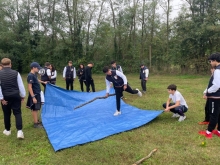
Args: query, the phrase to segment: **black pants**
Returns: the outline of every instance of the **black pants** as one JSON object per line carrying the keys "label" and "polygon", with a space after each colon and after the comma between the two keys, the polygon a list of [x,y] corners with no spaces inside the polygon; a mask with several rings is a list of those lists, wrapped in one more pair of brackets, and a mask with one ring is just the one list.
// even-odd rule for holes
{"label": "black pants", "polygon": [[12,110],[15,117],[16,126],[17,130],[22,130],[22,124],[21,107],[21,98],[19,97],[15,97],[17,98],[4,98],[6,102],[7,100],[8,102],[8,104],[6,105],[2,105],[3,112],[4,116],[4,122],[5,128],[8,132],[10,130],[11,126],[11,114]]}
{"label": "black pants", "polygon": [[90,90],[90,85],[91,85],[93,93],[94,91],[95,93],[95,87],[93,79],[86,79],[86,91],[89,92]]}
{"label": "black pants", "polygon": [[146,92],[146,88],[147,90],[146,86],[147,80],[145,80],[141,79],[141,84],[142,90]]}
{"label": "black pants", "polygon": [[86,81],[84,80],[79,79],[81,90],[83,93],[84,91],[83,83],[84,83],[86,87]]}
{"label": "black pants", "polygon": [[[187,112],[188,108],[183,105],[180,105],[180,106],[170,109],[171,112],[179,114],[180,116],[184,116],[184,113]],[[175,105],[174,103],[170,103],[169,106],[169,107]],[[166,108],[166,103],[165,104],[164,102],[163,107]]]}
{"label": "black pants", "polygon": [[54,85],[56,85],[56,81],[51,81],[50,83]]}
{"label": "black pants", "polygon": [[208,127],[208,131],[212,132],[215,128],[217,123],[218,123],[218,129],[220,132],[220,99],[217,99],[209,98],[208,102],[210,114],[210,119]]}
{"label": "black pants", "polygon": [[205,120],[203,121],[209,122],[210,118],[209,112],[210,114],[209,109],[209,98],[207,98],[205,106]]}
{"label": "black pants", "polygon": [[74,82],[73,78],[66,78],[66,89],[69,90],[69,86],[72,91],[73,89],[73,80]]}
{"label": "black pants", "polygon": [[[121,96],[123,96],[124,86],[120,87],[115,87],[116,101],[116,106],[118,111],[120,111],[121,100]],[[132,94],[137,94],[138,92],[138,90],[135,90],[131,89],[131,88],[128,84],[127,87],[125,91]]]}
{"label": "black pants", "polygon": [[44,93],[45,95],[46,88],[46,84],[42,83],[41,84],[43,85],[44,89]]}

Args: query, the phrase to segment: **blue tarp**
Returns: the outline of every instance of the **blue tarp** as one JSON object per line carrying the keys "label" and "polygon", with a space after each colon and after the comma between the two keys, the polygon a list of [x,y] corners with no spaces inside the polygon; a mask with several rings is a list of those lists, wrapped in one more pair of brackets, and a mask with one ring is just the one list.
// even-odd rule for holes
{"label": "blue tarp", "polygon": [[[42,121],[45,129],[47,133],[49,139],[55,151],[73,146],[90,142],[98,140],[106,137],[112,135],[139,127],[149,122],[155,118],[163,112],[162,110],[141,110],[135,107],[129,105],[121,101],[121,105],[122,115],[117,116],[113,116],[116,109],[116,105],[115,96],[108,97],[107,99],[98,99],[77,109],[74,110],[74,108],[87,102],[97,97],[105,96],[105,90],[97,92],[91,92],[91,93],[75,91],[68,91],[59,87],[51,85],[47,85],[46,89],[45,98],[45,103],[42,109]],[[112,89],[111,94],[115,91]]]}

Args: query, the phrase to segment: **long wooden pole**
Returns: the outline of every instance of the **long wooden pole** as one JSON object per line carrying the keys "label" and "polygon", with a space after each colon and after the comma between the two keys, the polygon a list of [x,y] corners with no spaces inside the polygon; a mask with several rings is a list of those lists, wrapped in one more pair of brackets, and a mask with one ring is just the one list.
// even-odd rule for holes
{"label": "long wooden pole", "polygon": [[145,160],[151,157],[153,153],[154,153],[158,150],[156,149],[153,150],[145,157],[139,160],[133,164],[131,165],[138,165],[144,161]]}

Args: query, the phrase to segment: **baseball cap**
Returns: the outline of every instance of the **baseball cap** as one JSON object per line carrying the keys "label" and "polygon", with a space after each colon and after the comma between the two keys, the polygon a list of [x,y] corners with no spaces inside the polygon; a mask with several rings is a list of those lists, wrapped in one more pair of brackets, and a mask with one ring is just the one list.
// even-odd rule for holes
{"label": "baseball cap", "polygon": [[30,65],[31,68],[34,68],[32,67],[36,68],[41,69],[41,66],[36,62],[32,62]]}

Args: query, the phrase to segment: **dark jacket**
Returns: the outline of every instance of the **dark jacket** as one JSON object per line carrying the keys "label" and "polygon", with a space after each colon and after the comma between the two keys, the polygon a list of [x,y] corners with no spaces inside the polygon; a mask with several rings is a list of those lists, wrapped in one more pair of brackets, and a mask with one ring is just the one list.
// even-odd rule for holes
{"label": "dark jacket", "polygon": [[108,81],[113,83],[114,87],[116,87],[119,86],[117,87],[124,85],[124,82],[122,78],[116,75],[116,71],[114,70],[111,71],[112,74],[110,75],[106,75],[106,78]]}
{"label": "dark jacket", "polygon": [[148,69],[145,65],[144,67],[140,69],[140,79],[145,80],[146,77],[145,70]]}
{"label": "dark jacket", "polygon": [[88,66],[86,66],[85,69],[85,80],[92,80],[92,71],[91,73],[92,68]]}
{"label": "dark jacket", "polygon": [[65,77],[68,78],[73,78],[74,67],[72,66],[66,66],[66,72]]}
{"label": "dark jacket", "polygon": [[79,68],[77,71],[77,75],[79,80],[85,80],[85,73],[84,68]]}
{"label": "dark jacket", "polygon": [[20,97],[18,84],[17,80],[18,72],[8,67],[3,68],[0,72],[0,84],[4,98],[7,97]]}
{"label": "dark jacket", "polygon": [[[220,97],[220,89],[219,89],[214,93],[208,93],[205,95],[210,97],[211,96],[216,97]],[[212,83],[214,79],[214,75],[212,75],[209,82],[207,89],[211,87],[213,84]],[[220,69],[220,65],[219,64],[216,68],[216,69]],[[219,81],[220,81],[220,80],[219,79]],[[208,92],[208,91],[207,90],[207,92]]]}
{"label": "dark jacket", "polygon": [[46,67],[42,68],[44,69],[44,75],[41,75],[41,80],[44,81],[50,81],[49,76],[48,77],[47,72],[48,68]]}

